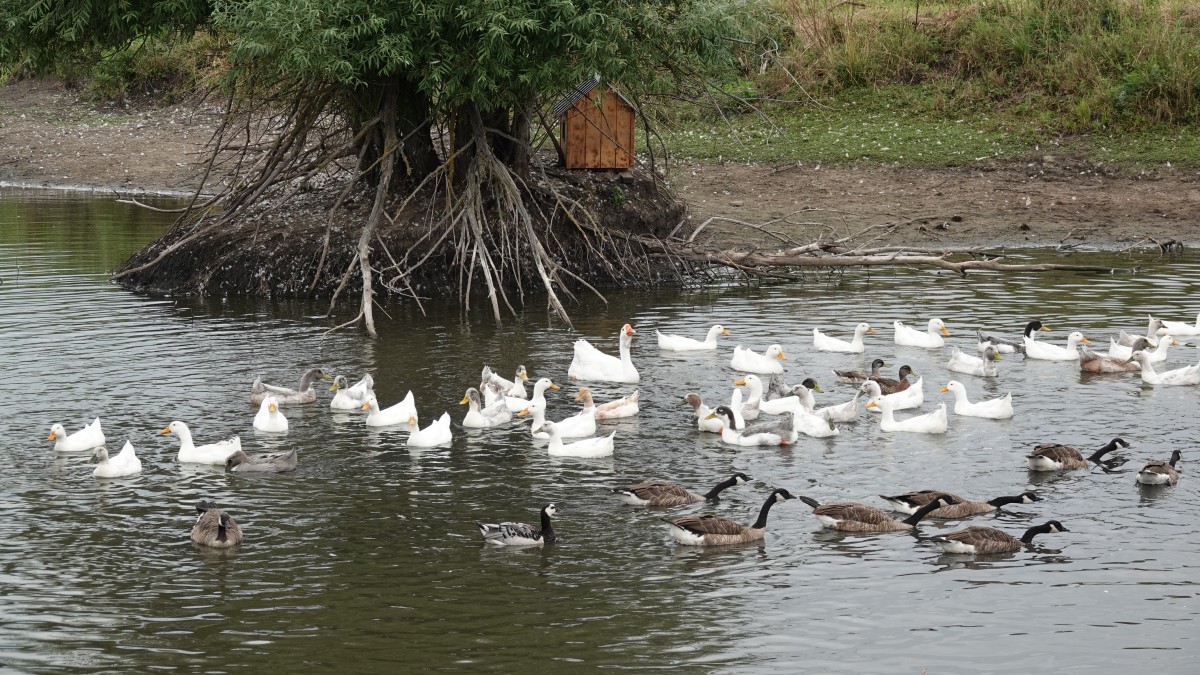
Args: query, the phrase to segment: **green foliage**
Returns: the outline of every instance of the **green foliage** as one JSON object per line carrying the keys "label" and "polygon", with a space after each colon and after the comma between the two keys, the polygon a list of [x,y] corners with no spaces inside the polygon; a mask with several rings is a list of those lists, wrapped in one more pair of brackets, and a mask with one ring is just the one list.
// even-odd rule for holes
{"label": "green foliage", "polygon": [[102,0],[0,0],[0,66],[7,69],[26,68],[39,73],[51,72],[62,63],[94,61],[109,50],[126,48],[144,38],[162,38],[174,34],[189,36],[207,22],[211,9],[209,0],[124,0],[117,2]]}
{"label": "green foliage", "polygon": [[447,112],[469,102],[485,112],[525,105],[530,96],[550,96],[568,89],[596,73],[636,94],[670,85],[678,75],[733,71],[736,62],[725,37],[742,37],[755,12],[753,3],[700,0],[672,2],[533,0],[463,2],[452,0],[382,2],[377,0],[250,0],[217,4],[213,22],[234,37],[232,57],[235,76],[249,72],[279,82],[323,82],[355,91],[390,82],[413,86]]}

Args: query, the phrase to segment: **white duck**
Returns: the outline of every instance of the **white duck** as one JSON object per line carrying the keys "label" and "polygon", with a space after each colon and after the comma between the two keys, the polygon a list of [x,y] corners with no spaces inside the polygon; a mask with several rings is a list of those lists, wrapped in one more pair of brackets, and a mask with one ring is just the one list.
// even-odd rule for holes
{"label": "white duck", "polygon": [[510,412],[519,413],[524,410],[540,409],[545,411],[548,405],[545,397],[545,393],[548,389],[557,390],[562,388],[558,385],[553,383],[551,379],[543,377],[536,381],[533,388],[533,392],[529,399],[523,399],[512,397],[505,397],[505,401],[507,408]]}
{"label": "white duck", "polygon": [[1163,335],[1159,341],[1157,347],[1151,349],[1149,341],[1144,338],[1137,338],[1132,346],[1124,346],[1110,338],[1109,356],[1118,359],[1131,359],[1133,351],[1144,351],[1151,363],[1162,363],[1166,361],[1169,348],[1173,346],[1180,346],[1179,342],[1175,341],[1171,335]]}
{"label": "white duck", "polygon": [[1142,367],[1141,374],[1143,382],[1154,385],[1193,385],[1200,384],[1200,363],[1172,370],[1161,372],[1156,372],[1145,351],[1138,351],[1133,353],[1131,359],[1140,363]]}
{"label": "white duck", "polygon": [[1001,360],[1000,353],[993,344],[988,343],[983,352],[982,356],[976,356],[964,353],[957,347],[952,347],[950,359],[947,363],[947,368],[954,372],[989,377],[995,377],[999,373],[995,362]]}
{"label": "white duck", "polygon": [[259,431],[277,433],[283,433],[288,431],[288,420],[279,410],[278,400],[273,396],[267,396],[262,400],[259,410],[253,419],[253,427]]}
{"label": "white duck", "polygon": [[956,415],[994,419],[1008,419],[1014,416],[1011,392],[1002,397],[974,403],[969,401],[965,386],[958,381],[952,380],[938,392],[951,392],[955,398],[954,411]]}
{"label": "white duck", "polygon": [[931,349],[944,347],[943,335],[947,336],[951,335],[944,323],[940,318],[929,319],[927,332],[923,332],[907,326],[900,321],[894,321],[894,340],[897,345]]}
{"label": "white duck", "polygon": [[416,428],[418,417],[415,405],[415,399],[412,392],[408,391],[405,397],[398,403],[385,409],[380,408],[377,398],[373,395],[369,396],[361,408],[369,411],[365,423],[369,427],[377,427],[408,424],[411,430]]}
{"label": "white duck", "polygon": [[509,380],[502,377],[493,371],[490,367],[485,365],[483,370],[481,382],[485,383],[490,382],[494,383],[499,386],[506,396],[523,399],[528,398],[528,393],[525,388],[524,383],[529,381],[528,373],[525,365],[519,365],[515,372],[513,380]]}
{"label": "white duck", "polygon": [[727,335],[731,333],[718,323],[711,327],[706,336],[705,340],[701,341],[686,337],[672,334],[663,334],[656,330],[659,349],[665,351],[688,351],[715,350],[717,346],[717,335]]}
{"label": "white duck", "polygon": [[460,404],[470,405],[462,423],[465,428],[489,428],[502,425],[512,420],[512,414],[504,403],[498,401],[490,407],[481,408],[481,398],[478,390],[472,387],[467,389],[465,395]]}
{"label": "white duck", "polygon": [[1028,337],[1023,337],[1026,358],[1031,359],[1045,360],[1068,361],[1078,360],[1080,355],[1078,349],[1078,344],[1092,344],[1081,332],[1075,331],[1068,336],[1066,348],[1045,342],[1040,342]]}
{"label": "white duck", "polygon": [[[860,391],[868,395],[868,403],[877,401],[882,398],[890,402],[893,410],[901,410],[919,408],[924,403],[923,390],[923,377],[919,377],[917,381],[907,389],[893,394],[883,395],[878,383],[873,381],[864,382],[860,387]],[[875,412],[882,412],[881,408],[868,406],[868,410]]]}
{"label": "white duck", "polygon": [[450,427],[451,421],[448,412],[444,412],[439,418],[423,429],[413,429],[406,441],[406,447],[433,447],[451,443],[453,439]]}
{"label": "white duck", "polygon": [[867,333],[873,333],[877,331],[866,323],[861,323],[856,326],[852,340],[848,342],[843,340],[826,335],[816,328],[813,329],[813,343],[815,348],[820,351],[851,353],[862,353],[866,350],[862,337]]}
{"label": "white duck", "polygon": [[693,407],[693,415],[696,420],[698,430],[711,433],[721,433],[723,426],[722,422],[716,417],[709,417],[712,410],[703,401],[702,397],[698,393],[692,392],[686,395],[684,400]]}
{"label": "white duck", "polygon": [[574,345],[574,356],[568,370],[568,376],[573,380],[606,381],[624,383],[637,383],[639,379],[638,371],[631,362],[630,349],[632,338],[636,332],[630,324],[625,324],[619,334],[619,358],[601,352],[584,339],[577,340]]}
{"label": "white duck", "polygon": [[67,435],[65,429],[62,424],[56,423],[50,427],[50,433],[46,440],[55,441],[54,450],[58,452],[81,452],[105,445],[106,440],[101,427],[100,417],[96,417],[92,422],[73,434]]}
{"label": "white duck", "polygon": [[753,420],[759,417],[763,394],[763,385],[761,379],[753,374],[749,374],[733,382],[737,386],[747,386],[749,394],[745,395],[740,411],[743,420]]}
{"label": "white duck", "polygon": [[727,406],[719,406],[708,416],[721,420],[723,425],[721,433],[722,441],[731,445],[746,446],[756,446],[763,445],[772,446],[787,445],[795,441],[797,433],[789,420],[785,420],[783,425],[770,431],[747,430],[739,427],[731,409]]}
{"label": "white duck", "polygon": [[[763,401],[760,405],[760,410],[765,413],[776,415],[787,413],[798,403],[807,412],[811,414],[818,414],[816,407],[816,401],[813,392],[822,392],[821,387],[811,378],[806,378],[802,384],[796,385],[789,390],[789,395],[768,401]],[[843,406],[833,406],[839,408]]]}
{"label": "white duck", "polygon": [[176,459],[182,463],[224,465],[228,457],[241,450],[240,438],[236,436],[215,443],[195,446],[188,424],[177,420],[172,422],[160,431],[158,435],[175,434],[178,438],[181,445]]}
{"label": "white duck", "polygon": [[[787,413],[791,418],[792,429],[799,434],[803,434],[810,437],[821,438],[836,436],[840,434],[840,430],[834,425],[831,419],[812,413],[802,402],[803,398],[798,398]],[[746,431],[754,431],[753,427],[748,427]]]}
{"label": "white duck", "polygon": [[940,403],[937,409],[932,412],[902,420],[895,420],[893,413],[894,409],[892,403],[884,396],[867,404],[867,407],[879,407],[882,413],[881,429],[886,432],[902,432],[940,434],[946,433],[948,426],[947,412],[945,403]]}
{"label": "white duck", "polygon": [[331,410],[347,411],[360,410],[369,396],[373,395],[373,377],[367,373],[360,381],[350,387],[346,378],[340,375],[336,376],[330,390],[335,392],[330,404]]}
{"label": "white duck", "polygon": [[861,389],[856,391],[854,396],[851,400],[844,403],[817,409],[811,411],[813,415],[834,423],[839,422],[853,422],[857,420],[858,414],[858,399],[862,393]]}
{"label": "white duck", "polygon": [[[504,395],[503,399],[508,410],[512,413],[517,413],[528,408],[534,408],[539,407],[545,409],[547,402],[544,393],[549,389],[557,390],[561,388],[548,378],[540,378],[534,384],[532,394],[528,398]],[[498,399],[494,397],[484,397],[488,399],[487,408],[494,404]],[[495,391],[499,385],[493,381],[488,387],[491,391]]]}
{"label": "white duck", "polygon": [[591,390],[587,387],[582,387],[574,400],[583,402],[583,411],[592,413],[596,419],[600,420],[625,418],[637,415],[640,411],[638,390],[634,390],[631,394],[599,405],[595,404]]}
{"label": "white duck", "polygon": [[778,343],[769,346],[764,355],[740,346],[735,346],[733,356],[731,360],[731,367],[736,370],[747,372],[763,374],[779,374],[783,372],[783,366],[780,360],[788,360],[781,347]]}
{"label": "white duck", "polygon": [[613,456],[614,451],[614,441],[615,431],[606,436],[594,437],[567,444],[563,443],[561,434],[553,422],[545,421],[537,431],[541,431],[549,435],[548,453],[550,456],[563,457],[596,458]]}
{"label": "white duck", "polygon": [[[596,432],[595,409],[585,410],[575,415],[554,423],[555,427],[562,438],[584,438],[594,436]],[[532,423],[530,430],[532,436],[537,439],[549,439],[549,434],[541,428],[546,421],[543,409],[528,409],[521,412],[521,416],[527,414],[531,415]]]}
{"label": "white duck", "polygon": [[1157,331],[1157,335],[1172,335],[1178,337],[1190,337],[1200,335],[1200,314],[1198,314],[1195,326],[1186,322],[1166,321],[1161,321],[1162,325]]}
{"label": "white duck", "polygon": [[127,440],[118,455],[110,459],[106,449],[102,446],[94,450],[93,457],[99,461],[92,475],[97,478],[115,478],[137,474],[142,471],[142,465],[134,450],[132,444]]}

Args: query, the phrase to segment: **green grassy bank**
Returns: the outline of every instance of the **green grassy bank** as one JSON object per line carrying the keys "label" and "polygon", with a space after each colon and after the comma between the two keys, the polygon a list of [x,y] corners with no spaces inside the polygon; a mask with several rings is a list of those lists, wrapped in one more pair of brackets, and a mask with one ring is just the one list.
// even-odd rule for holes
{"label": "green grassy bank", "polygon": [[[761,41],[760,63],[747,63],[741,78],[727,82],[708,98],[709,105],[682,106],[663,118],[666,139],[677,156],[708,160],[891,164],[917,166],[958,166],[978,160],[1049,151],[1074,153],[1096,163],[1138,168],[1165,167],[1200,168],[1200,14],[1200,4],[1176,0],[993,0],[928,3],[894,0],[837,3],[830,0],[774,0],[769,15],[780,23]],[[749,113],[738,106],[739,99],[758,109]]]}

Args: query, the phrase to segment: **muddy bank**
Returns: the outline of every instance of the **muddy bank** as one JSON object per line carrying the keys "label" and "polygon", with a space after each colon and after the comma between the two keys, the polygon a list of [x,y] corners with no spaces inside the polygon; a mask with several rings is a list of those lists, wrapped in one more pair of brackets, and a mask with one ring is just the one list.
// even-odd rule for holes
{"label": "muddy bank", "polygon": [[[1200,175],[1167,167],[1144,173],[1090,164],[1087,159],[1048,153],[951,169],[903,169],[884,167],[830,167],[804,163],[788,165],[679,163],[671,167],[669,179],[687,205],[693,227],[715,216],[765,225],[764,231],[714,219],[695,240],[713,247],[756,246],[775,249],[833,234],[845,235],[875,224],[894,224],[880,243],[932,246],[1050,246],[1062,243],[1120,249],[1152,238],[1200,245],[1197,220],[1200,213]],[[94,108],[54,81],[23,80],[0,89],[0,182],[34,185],[81,185],[122,192],[195,189],[207,157],[205,145],[218,121],[220,111],[211,106],[184,105],[144,109]],[[301,240],[324,228],[324,213],[311,209],[291,214]],[[322,220],[309,228],[301,221],[310,212]]]}

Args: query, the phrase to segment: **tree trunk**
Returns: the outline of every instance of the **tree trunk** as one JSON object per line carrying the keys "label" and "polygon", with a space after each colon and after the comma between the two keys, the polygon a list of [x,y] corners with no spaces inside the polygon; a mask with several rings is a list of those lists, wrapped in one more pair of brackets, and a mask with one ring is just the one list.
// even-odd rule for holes
{"label": "tree trunk", "polygon": [[535,112],[536,99],[531,96],[514,111],[512,127],[512,133],[514,141],[513,153],[510,159],[510,166],[515,174],[520,177],[522,181],[528,182],[530,171],[530,149],[531,119]]}

